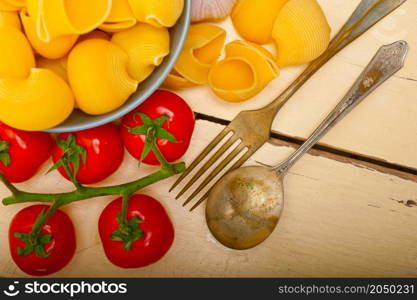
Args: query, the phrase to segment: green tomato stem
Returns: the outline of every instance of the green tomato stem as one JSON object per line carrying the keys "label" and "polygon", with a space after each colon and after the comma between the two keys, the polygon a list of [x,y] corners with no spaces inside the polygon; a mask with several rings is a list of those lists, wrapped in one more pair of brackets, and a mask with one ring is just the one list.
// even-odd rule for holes
{"label": "green tomato stem", "polygon": [[59,207],[56,202],[49,207],[47,211],[39,216],[33,226],[30,234],[34,236],[36,236],[40,234],[42,228],[46,223],[47,221]]}
{"label": "green tomato stem", "polygon": [[70,178],[71,181],[77,189],[82,189],[83,187],[78,181],[76,178],[76,174],[73,173],[68,163],[64,163],[63,166],[65,170],[65,171]]}
{"label": "green tomato stem", "polygon": [[12,196],[7,197],[2,200],[3,205],[10,205],[20,203],[42,202],[43,203],[52,203],[56,202],[57,208],[70,203],[96,197],[114,195],[131,195],[141,189],[161,180],[165,179],[177,174],[184,172],[186,168],[184,163],[179,163],[168,166],[170,168],[164,167],[159,171],[129,183],[119,185],[104,187],[84,187],[70,192],[54,194],[32,193],[19,190],[13,185],[0,173],[0,181],[4,183],[7,188],[12,192]]}
{"label": "green tomato stem", "polygon": [[[127,222],[127,210],[129,201],[131,194],[124,194],[123,197],[122,201],[122,205],[121,216],[123,221],[126,222]],[[120,228],[120,225],[119,226]]]}
{"label": "green tomato stem", "polygon": [[163,168],[167,168],[168,169],[172,168],[172,166],[165,158],[160,151],[156,144],[156,141],[153,141],[151,145],[152,150],[158,160]]}

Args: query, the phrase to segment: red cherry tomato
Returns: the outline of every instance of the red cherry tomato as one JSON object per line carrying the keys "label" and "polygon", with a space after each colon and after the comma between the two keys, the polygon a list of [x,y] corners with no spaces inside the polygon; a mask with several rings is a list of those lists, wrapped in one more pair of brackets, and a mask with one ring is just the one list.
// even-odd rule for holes
{"label": "red cherry tomato", "polygon": [[51,274],[60,270],[66,266],[70,261],[75,253],[76,245],[75,233],[73,224],[68,215],[58,209],[48,220],[41,230],[41,234],[48,234],[52,235],[52,240],[43,246],[46,253],[52,253],[46,258],[39,256],[34,252],[25,256],[18,255],[18,247],[24,248],[26,244],[20,239],[15,237],[15,233],[29,233],[38,216],[42,210],[47,210],[50,206],[42,205],[34,205],[25,208],[18,212],[12,220],[9,229],[9,243],[11,256],[19,268],[26,273],[33,276],[43,276]]}
{"label": "red cherry tomato", "polygon": [[5,124],[0,122],[0,154],[3,158],[9,160],[9,164],[7,168],[5,164],[0,158],[0,171],[11,183],[18,183],[28,180],[35,175],[42,164],[50,157],[53,146],[53,140],[48,133],[40,132],[28,132],[12,128]]}
{"label": "red cherry tomato", "polygon": [[[119,167],[123,160],[124,152],[123,143],[119,133],[118,127],[113,122],[99,127],[76,132],[73,133],[76,139],[76,143],[81,146],[86,150],[86,164],[84,164],[81,158],[80,167],[76,177],[79,183],[84,184],[91,184],[99,182],[103,180],[115,172]],[[64,152],[56,143],[53,152],[53,161],[56,162],[60,159]],[[57,169],[67,180],[69,178],[63,166]],[[70,133],[58,134],[58,139],[66,140]]]}
{"label": "red cherry tomato", "polygon": [[143,237],[135,241],[130,250],[124,250],[122,242],[111,240],[110,235],[119,227],[116,218],[120,212],[122,204],[122,198],[118,198],[106,206],[101,215],[99,221],[99,231],[104,250],[107,257],[112,263],[123,268],[136,268],[143,267],[156,262],[163,257],[172,245],[174,237],[174,228],[163,206],[155,199],[146,195],[136,194],[131,197],[129,201],[127,213],[127,219],[129,220],[135,217],[140,217],[141,222],[138,226],[143,232]]}
{"label": "red cherry tomato", "polygon": [[[186,102],[182,98],[171,92],[162,90],[158,90],[143,103],[130,113],[125,116],[122,121],[122,135],[124,143],[129,153],[134,157],[139,160],[142,153],[145,141],[145,136],[130,133],[128,129],[144,124],[137,113],[141,112],[145,114],[153,120],[164,115],[169,117],[162,127],[170,133],[177,139],[177,144],[164,139],[159,138],[156,142],[159,149],[167,161],[172,162],[181,158],[188,149],[194,128],[195,124],[195,117],[193,112]],[[143,162],[152,165],[158,165],[159,162],[152,151],[144,158]]]}

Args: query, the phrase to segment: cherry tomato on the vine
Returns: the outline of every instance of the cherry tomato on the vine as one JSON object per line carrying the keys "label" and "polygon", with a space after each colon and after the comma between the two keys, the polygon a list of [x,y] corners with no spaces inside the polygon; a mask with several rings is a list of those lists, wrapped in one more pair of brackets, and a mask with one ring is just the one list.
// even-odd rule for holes
{"label": "cherry tomato on the vine", "polygon": [[[117,125],[110,123],[95,128],[71,133],[65,133],[59,134],[57,138],[61,140],[68,140],[70,134],[74,135],[76,145],[69,146],[75,148],[81,146],[86,152],[85,165],[83,159],[79,158],[79,169],[76,178],[79,183],[84,184],[91,184],[99,182],[105,179],[116,171],[123,161],[124,151],[123,143]],[[60,147],[58,142],[53,149],[53,160],[55,163],[64,155],[64,150]],[[57,169],[65,178],[69,179],[68,174],[62,166]],[[73,172],[74,170],[73,163],[69,163]],[[76,149],[71,150],[76,151]]]}
{"label": "cherry tomato on the vine", "polygon": [[[169,141],[165,139],[159,138],[155,141],[158,147],[164,157],[168,162],[172,162],[182,157],[188,149],[194,128],[195,124],[195,117],[193,112],[186,102],[179,96],[171,92],[163,90],[158,90],[143,103],[130,113],[125,116],[122,121],[122,135],[126,148],[132,156],[139,160],[143,150],[145,142],[145,135],[140,135],[129,132],[129,128],[133,128],[144,124],[138,115],[139,111],[154,120],[164,115],[168,117],[162,127],[176,138],[176,142]],[[144,159],[142,162],[153,165],[160,164],[152,150]]]}
{"label": "cherry tomato on the vine", "polygon": [[40,244],[47,256],[45,257],[40,256],[34,251],[27,255],[23,255],[19,254],[20,249],[24,249],[27,245],[21,238],[16,237],[16,234],[28,234],[31,230],[39,214],[43,211],[45,212],[50,206],[44,205],[34,205],[25,208],[18,212],[12,220],[9,229],[9,244],[11,256],[19,268],[27,274],[35,276],[45,276],[59,271],[69,263],[75,253],[76,245],[75,233],[73,224],[68,215],[60,210],[55,211],[52,215],[41,228],[41,233],[43,237],[50,237],[45,241]]}
{"label": "cherry tomato on the vine", "polygon": [[137,219],[136,229],[139,228],[141,237],[133,242],[129,250],[125,250],[121,241],[112,240],[111,236],[119,227],[117,219],[122,207],[122,198],[117,199],[108,204],[100,215],[99,224],[99,230],[100,236],[106,256],[112,263],[123,268],[136,268],[143,267],[156,262],[163,257],[172,245],[174,238],[174,229],[170,219],[162,205],[156,200],[150,196],[139,194],[135,194],[129,200],[127,212],[127,220]]}
{"label": "cherry tomato on the vine", "polygon": [[51,155],[53,144],[53,140],[48,133],[40,132],[29,132],[15,129],[5,124],[0,122],[0,171],[11,183],[18,183],[28,180],[35,175],[40,167]]}

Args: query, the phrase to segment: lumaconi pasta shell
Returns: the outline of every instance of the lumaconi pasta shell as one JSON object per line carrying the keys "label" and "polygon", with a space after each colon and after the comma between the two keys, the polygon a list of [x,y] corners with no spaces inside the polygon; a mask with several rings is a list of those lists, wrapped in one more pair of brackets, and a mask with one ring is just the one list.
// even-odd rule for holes
{"label": "lumaconi pasta shell", "polygon": [[0,79],[0,120],[9,125],[18,129],[31,131],[38,130],[43,130],[57,125],[64,121],[70,114],[73,110],[74,102],[73,94],[67,83],[58,76],[49,70],[43,69],[32,69],[29,76],[25,79],[11,78],[6,78]]}
{"label": "lumaconi pasta shell", "polygon": [[[48,69],[50,70],[60,77],[66,82],[69,84],[68,74],[67,67],[68,60],[68,56],[62,58],[53,60],[42,57],[38,57],[36,64],[38,68]],[[74,104],[74,108],[78,108],[76,101]]]}
{"label": "lumaconi pasta shell", "polygon": [[114,34],[111,41],[125,51],[129,55],[128,72],[131,77],[140,82],[146,79],[154,70],[156,66],[159,66],[162,62],[164,57],[168,55],[170,51],[170,37],[168,29],[164,28],[158,28],[148,24],[141,23],[130,29]]}
{"label": "lumaconi pasta shell", "polygon": [[236,41],[229,43],[226,47],[226,58],[214,65],[209,74],[209,85],[213,92],[221,98],[231,102],[239,102],[247,100],[262,91],[268,83],[279,75],[279,69],[273,59],[272,55],[265,49],[253,43],[242,41]]}
{"label": "lumaconi pasta shell", "polygon": [[128,0],[134,15],[138,21],[150,24],[157,27],[173,27],[181,15],[184,7],[184,0],[155,0],[151,1],[147,0]]}
{"label": "lumaconi pasta shell", "polygon": [[279,68],[275,62],[273,56],[264,48],[256,44],[250,42],[237,40],[228,44],[226,47],[226,57],[239,57],[244,58],[251,62],[255,68],[258,74],[259,83],[264,86],[268,83],[273,79],[279,75]]}
{"label": "lumaconi pasta shell", "polygon": [[19,30],[21,30],[21,25],[18,13],[17,12],[5,11],[0,11],[0,27],[5,26],[10,26],[14,27]]}
{"label": "lumaconi pasta shell", "polygon": [[110,41],[111,37],[108,33],[99,30],[95,30],[85,34],[78,37],[77,43],[80,43],[86,40],[93,39],[101,39],[105,40]]}
{"label": "lumaconi pasta shell", "polygon": [[74,93],[78,107],[85,112],[92,115],[104,114],[112,111],[123,105],[130,95],[137,90],[138,82],[130,77],[127,71],[128,59],[128,55],[118,46],[108,41],[100,39],[91,39],[78,44],[74,48],[71,52],[68,59],[68,73],[69,81]]}
{"label": "lumaconi pasta shell", "polygon": [[249,41],[261,44],[265,44],[272,41],[272,31],[275,20],[280,10],[288,0],[239,0],[234,9],[231,16],[234,25],[236,29],[243,38]]}
{"label": "lumaconi pasta shell", "polygon": [[47,43],[40,40],[37,34],[36,29],[36,25],[34,21],[30,18],[25,9],[23,9],[20,14],[24,29],[27,37],[35,51],[42,56],[51,59],[57,59],[66,56],[73,46],[77,40],[78,35],[67,35],[61,36],[51,39]]}
{"label": "lumaconi pasta shell", "polygon": [[7,2],[11,5],[18,8],[18,9],[22,9],[24,6],[25,8],[26,0],[5,0],[5,2]]}
{"label": "lumaconi pasta shell", "polygon": [[24,0],[0,0],[0,11],[19,11],[25,5]]}
{"label": "lumaconi pasta shell", "polygon": [[225,30],[217,26],[206,23],[199,23],[201,24],[191,25],[184,48],[175,65],[175,71],[182,76],[182,77],[195,84],[203,84],[207,83],[209,71],[218,58],[224,45],[226,34]]}
{"label": "lumaconi pasta shell", "polygon": [[23,78],[28,76],[31,68],[35,67],[35,61],[32,49],[28,41],[23,33],[14,27],[10,26],[4,26],[0,28],[0,78]]}
{"label": "lumaconi pasta shell", "polygon": [[167,77],[163,84],[164,87],[172,89],[182,89],[192,87],[196,85],[183,77],[174,70],[167,76]]}
{"label": "lumaconi pasta shell", "polygon": [[136,25],[137,21],[133,13],[127,0],[113,0],[112,10],[110,14],[106,20],[100,27],[100,29],[105,31],[112,32],[118,32],[132,27]]}
{"label": "lumaconi pasta shell", "polygon": [[45,42],[60,36],[69,34],[76,35],[87,33],[93,30],[102,24],[107,18],[111,12],[112,0],[26,0],[26,5],[30,16],[35,22],[39,39]]}
{"label": "lumaconi pasta shell", "polygon": [[66,82],[70,82],[68,80],[67,67],[67,63],[68,57],[64,57],[59,59],[48,59],[43,57],[39,57],[36,62],[37,68],[48,69],[50,70],[60,77]]}
{"label": "lumaconi pasta shell", "polygon": [[278,52],[277,61],[280,66],[296,65],[309,62],[317,58],[325,51],[329,44],[330,40],[330,35],[331,29],[321,8],[316,0],[290,0],[282,9],[278,15],[273,30],[273,37],[277,43]]}

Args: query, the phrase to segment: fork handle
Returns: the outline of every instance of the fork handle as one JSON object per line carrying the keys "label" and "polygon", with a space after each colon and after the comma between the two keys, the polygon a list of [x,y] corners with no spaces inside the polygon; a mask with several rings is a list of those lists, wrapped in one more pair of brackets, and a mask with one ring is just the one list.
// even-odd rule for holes
{"label": "fork handle", "polygon": [[262,109],[269,111],[272,109],[274,117],[279,110],[304,83],[313,75],[326,63],[340,51],[355,40],[370,28],[386,16],[403,4],[407,0],[362,0],[349,19],[330,43],[328,48],[321,56],[311,63],[301,75],[279,96],[275,100]]}
{"label": "fork handle", "polygon": [[389,45],[382,46],[346,95],[336,107],[319,126],[305,143],[285,161],[273,168],[280,173],[286,173],[289,168],[319,140],[365,98],[378,87],[403,67],[408,50],[408,44],[404,41],[399,41]]}

